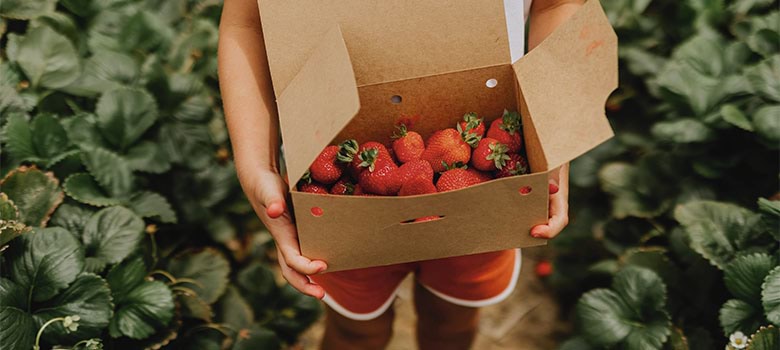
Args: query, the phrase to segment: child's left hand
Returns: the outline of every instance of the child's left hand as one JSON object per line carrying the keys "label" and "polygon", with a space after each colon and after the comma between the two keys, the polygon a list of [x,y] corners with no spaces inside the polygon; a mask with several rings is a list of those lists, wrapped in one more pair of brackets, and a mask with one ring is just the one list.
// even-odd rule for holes
{"label": "child's left hand", "polygon": [[568,163],[563,165],[550,181],[549,189],[550,193],[549,213],[550,217],[547,224],[538,225],[533,227],[530,233],[532,237],[550,239],[555,237],[565,228],[569,221],[568,212],[568,179],[569,167]]}

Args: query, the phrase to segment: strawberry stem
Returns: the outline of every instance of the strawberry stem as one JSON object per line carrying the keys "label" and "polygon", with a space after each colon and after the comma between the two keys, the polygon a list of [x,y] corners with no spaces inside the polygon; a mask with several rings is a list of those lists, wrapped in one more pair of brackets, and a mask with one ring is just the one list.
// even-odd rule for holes
{"label": "strawberry stem", "polygon": [[510,112],[505,109],[502,118],[502,122],[501,129],[508,132],[510,135],[514,135],[515,132],[520,130],[521,126],[521,120],[519,114],[516,112]]}
{"label": "strawberry stem", "polygon": [[359,165],[359,167],[369,168],[369,171],[373,172],[375,168],[375,164],[379,153],[378,149],[374,148],[369,148],[360,153],[359,158],[362,162]]}
{"label": "strawberry stem", "polygon": [[353,161],[354,156],[358,153],[359,149],[359,145],[357,141],[353,139],[349,139],[342,142],[339,146],[339,151],[337,155],[337,160],[344,163],[349,163]]}

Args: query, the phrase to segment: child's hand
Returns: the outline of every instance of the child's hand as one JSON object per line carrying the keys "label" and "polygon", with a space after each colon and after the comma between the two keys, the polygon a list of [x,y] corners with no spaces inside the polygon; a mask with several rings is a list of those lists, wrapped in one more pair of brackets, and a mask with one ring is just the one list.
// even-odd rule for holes
{"label": "child's hand", "polygon": [[531,237],[551,239],[556,236],[565,228],[569,221],[568,214],[568,163],[560,168],[558,174],[551,179],[549,187],[550,196],[549,211],[550,217],[548,223],[535,226],[531,229]]}
{"label": "child's hand", "polygon": [[284,277],[293,287],[305,294],[321,299],[325,296],[323,288],[316,284],[310,282],[306,275],[312,275],[325,270],[328,266],[322,261],[313,261],[301,255],[297,235],[297,231],[291,217],[285,201],[286,185],[278,173],[270,169],[263,169],[254,173],[246,182],[244,188],[255,211],[272,235],[276,243],[279,263]]}

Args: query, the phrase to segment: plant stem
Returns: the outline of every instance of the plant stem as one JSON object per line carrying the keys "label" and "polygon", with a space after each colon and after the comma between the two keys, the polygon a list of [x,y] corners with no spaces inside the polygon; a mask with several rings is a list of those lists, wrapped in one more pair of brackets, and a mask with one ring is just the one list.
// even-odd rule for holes
{"label": "plant stem", "polygon": [[35,344],[33,348],[35,350],[39,350],[40,348],[39,343],[43,332],[46,327],[55,322],[62,321],[66,318],[62,317],[57,317],[59,318],[55,318],[51,319],[42,325],[37,334]]}

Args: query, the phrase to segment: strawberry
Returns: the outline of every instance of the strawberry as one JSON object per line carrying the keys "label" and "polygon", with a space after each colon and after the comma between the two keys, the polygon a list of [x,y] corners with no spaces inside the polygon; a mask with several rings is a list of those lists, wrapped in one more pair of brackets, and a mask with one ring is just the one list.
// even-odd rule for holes
{"label": "strawberry", "polygon": [[359,158],[363,161],[359,164],[363,168],[358,177],[358,181],[362,189],[366,192],[381,195],[396,195],[399,190],[400,185],[394,173],[398,171],[398,167],[386,151],[382,152],[377,148],[369,148],[360,153]]}
{"label": "strawberry", "polygon": [[482,182],[486,182],[492,180],[493,178],[492,174],[488,172],[480,171],[476,169],[472,168],[468,168],[467,171],[473,175]]}
{"label": "strawberry", "polygon": [[421,222],[432,221],[440,219],[440,217],[438,216],[425,216],[427,217],[423,217],[415,219],[414,222]]}
{"label": "strawberry", "polygon": [[365,161],[359,157],[364,151],[374,149],[377,155],[382,155],[382,157],[388,156],[391,160],[393,158],[390,156],[386,147],[380,143],[371,141],[360,145],[358,152],[350,159],[352,159],[348,167],[350,174],[354,180],[357,180],[360,173],[364,168],[360,165]]}
{"label": "strawberry", "polygon": [[434,173],[432,168],[428,162],[423,160],[414,160],[400,166],[397,172],[395,172],[396,180],[398,184],[399,188],[409,180],[416,177],[421,176],[428,180],[429,182],[433,182]]}
{"label": "strawberry", "polygon": [[425,151],[425,145],[423,139],[418,132],[408,131],[405,124],[401,124],[397,127],[399,131],[398,134],[393,134],[394,141],[391,148],[393,149],[396,157],[400,163],[406,163],[415,160],[420,159],[421,154]]}
{"label": "strawberry", "polygon": [[398,195],[401,196],[420,195],[425,194],[436,193],[437,190],[433,183],[432,179],[424,175],[417,175],[419,176],[410,179],[402,184]]}
{"label": "strawberry", "polygon": [[487,137],[495,139],[509,148],[509,153],[518,153],[522,147],[522,134],[520,117],[518,113],[505,110],[502,118],[494,120],[491,124],[487,132]]}
{"label": "strawberry", "polygon": [[447,128],[436,132],[428,139],[427,146],[420,159],[428,161],[435,172],[441,172],[446,170],[446,164],[454,164],[459,163],[466,164],[470,160],[471,154],[471,147],[463,139],[458,131],[451,128]]}
{"label": "strawberry", "polygon": [[518,154],[510,154],[506,164],[503,168],[495,172],[495,177],[500,178],[518,175],[529,174],[529,167],[527,162],[525,158]]}
{"label": "strawberry", "polygon": [[538,277],[542,278],[547,277],[553,273],[553,267],[552,263],[546,260],[542,260],[537,263],[535,267],[535,272]]}
{"label": "strawberry", "polygon": [[298,190],[301,192],[321,194],[328,194],[329,192],[326,186],[322,184],[315,182],[308,183],[304,181],[300,181],[298,185]]}
{"label": "strawberry", "polygon": [[470,171],[462,168],[454,168],[446,171],[442,174],[437,183],[436,187],[439,192],[443,192],[465,188],[479,183],[484,182],[479,173],[474,171]]}
{"label": "strawberry", "polygon": [[461,135],[466,143],[475,148],[485,133],[485,126],[482,118],[479,118],[475,112],[465,113],[462,120],[457,125],[457,131],[461,133]]}
{"label": "strawberry", "polygon": [[339,195],[352,195],[355,190],[355,185],[346,178],[343,177],[333,185],[328,193]]}
{"label": "strawberry", "polygon": [[510,158],[507,154],[508,148],[507,146],[498,142],[497,140],[487,137],[480,140],[478,145],[472,155],[471,163],[474,168],[484,171],[492,171],[503,168],[506,163]]}
{"label": "strawberry", "polygon": [[319,155],[315,160],[310,167],[311,176],[313,180],[326,184],[331,184],[338,180],[341,176],[343,171],[341,164],[337,164],[337,156],[339,152],[339,146],[327,146]]}

